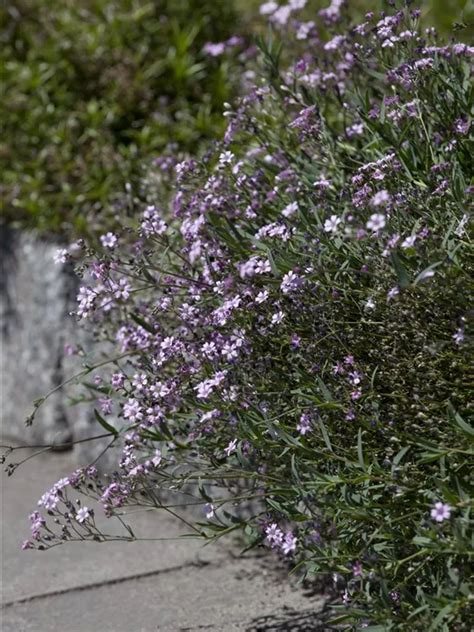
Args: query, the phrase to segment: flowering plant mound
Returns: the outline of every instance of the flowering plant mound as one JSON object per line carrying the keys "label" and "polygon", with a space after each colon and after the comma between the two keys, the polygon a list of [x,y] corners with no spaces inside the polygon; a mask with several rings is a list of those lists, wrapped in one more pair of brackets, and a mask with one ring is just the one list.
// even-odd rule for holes
{"label": "flowering plant mound", "polygon": [[[472,283],[472,244],[469,232],[468,202],[472,189],[472,49],[464,44],[439,44],[434,31],[420,32],[417,11],[367,16],[363,23],[348,29],[341,27],[341,2],[334,1],[313,20],[304,20],[304,0],[280,6],[270,1],[262,8],[274,26],[270,42],[262,45],[265,73],[257,73],[257,83],[236,109],[227,108],[228,131],[214,154],[176,165],[176,185],[170,208],[146,207],[141,222],[120,234],[104,234],[101,253],[84,249],[85,281],[79,295],[78,317],[87,320],[119,349],[111,371],[97,376],[97,420],[113,440],[124,439],[118,470],[101,479],[93,467],[79,470],[45,494],[40,503],[57,522],[53,528],[36,512],[32,516],[32,538],[24,547],[48,548],[69,539],[108,539],[96,527],[92,509],[74,504],[69,487],[85,492],[112,516],[128,505],[163,506],[162,490],[183,489],[207,506],[192,528],[208,539],[242,529],[250,546],[264,545],[291,560],[303,578],[332,577],[339,612],[333,622],[379,630],[469,630],[473,612],[471,587],[474,429],[467,419],[471,408],[468,377]],[[292,44],[283,52],[281,40]]]}

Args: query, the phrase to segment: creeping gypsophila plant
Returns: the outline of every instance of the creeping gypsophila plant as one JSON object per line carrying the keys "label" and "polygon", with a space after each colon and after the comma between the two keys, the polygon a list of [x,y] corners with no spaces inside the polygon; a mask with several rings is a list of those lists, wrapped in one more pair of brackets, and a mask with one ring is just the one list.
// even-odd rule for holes
{"label": "creeping gypsophila plant", "polygon": [[[361,25],[346,27],[341,1],[315,15],[309,1],[266,4],[263,11],[273,26],[253,88],[236,108],[227,108],[228,128],[224,140],[205,159],[176,163],[174,191],[169,208],[158,201],[144,209],[142,220],[122,233],[103,235],[101,251],[84,250],[84,284],[79,294],[77,316],[115,346],[114,363],[97,372],[97,420],[123,448],[114,472],[104,476],[87,467],[60,481],[39,503],[54,521],[32,514],[32,536],[24,547],[47,548],[71,539],[109,539],[96,528],[93,509],[122,517],[128,505],[160,507],[168,489],[179,489],[204,507],[192,527],[207,539],[242,529],[250,546],[264,545],[291,562],[303,578],[330,577],[334,590],[335,623],[383,630],[469,630],[472,621],[473,455],[469,372],[472,335],[472,249],[469,202],[472,191],[472,46],[439,42],[434,30],[421,31],[416,9],[368,16]],[[71,500],[79,489],[91,498],[87,507]]]}

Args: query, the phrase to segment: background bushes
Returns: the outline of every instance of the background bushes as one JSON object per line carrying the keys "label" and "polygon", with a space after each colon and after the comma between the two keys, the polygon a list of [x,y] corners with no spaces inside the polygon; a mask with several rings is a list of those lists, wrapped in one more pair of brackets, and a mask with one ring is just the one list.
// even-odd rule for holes
{"label": "background bushes", "polygon": [[158,153],[171,142],[180,148],[191,149],[203,138],[219,135],[222,125],[222,105],[231,93],[231,81],[225,63],[202,53],[204,43],[226,40],[238,31],[236,13],[230,0],[90,0],[78,2],[67,0],[6,0],[1,9],[2,35],[0,61],[3,67],[1,121],[0,167],[3,175],[2,194],[5,200],[4,218],[48,230],[92,231],[90,223],[103,208],[120,199],[126,183],[135,184],[146,157]]}

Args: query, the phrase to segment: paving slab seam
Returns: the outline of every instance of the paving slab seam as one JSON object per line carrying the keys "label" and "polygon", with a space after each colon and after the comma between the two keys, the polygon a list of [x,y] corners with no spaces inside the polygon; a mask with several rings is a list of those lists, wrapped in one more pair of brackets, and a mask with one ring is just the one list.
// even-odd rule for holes
{"label": "paving slab seam", "polygon": [[163,569],[158,569],[141,573],[114,578],[97,582],[90,583],[53,591],[25,596],[19,599],[9,601],[2,604],[0,608],[4,609],[25,603],[76,592],[88,590],[110,585],[118,584],[169,573],[180,571],[189,568],[200,568],[214,565],[214,562],[202,561],[193,561],[184,564]]}

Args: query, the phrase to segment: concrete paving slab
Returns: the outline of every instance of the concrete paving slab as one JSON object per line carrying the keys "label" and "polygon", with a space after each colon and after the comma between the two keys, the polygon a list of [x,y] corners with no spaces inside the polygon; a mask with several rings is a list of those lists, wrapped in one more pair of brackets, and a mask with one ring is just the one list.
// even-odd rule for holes
{"label": "concrete paving slab", "polygon": [[[26,462],[13,476],[9,477],[2,471],[1,478],[2,502],[1,528],[2,542],[2,603],[48,592],[160,570],[179,567],[187,562],[195,560],[208,561],[222,555],[222,550],[215,547],[203,547],[202,540],[178,539],[185,531],[177,520],[169,518],[162,512],[135,513],[129,520],[137,536],[155,538],[177,538],[165,541],[88,543],[73,542],[42,552],[21,550],[21,542],[29,537],[29,527],[28,514],[35,509],[38,498],[58,480],[75,469],[76,465],[70,453],[49,453]],[[109,533],[124,533],[117,521],[104,519]]]}
{"label": "concrete paving slab", "polygon": [[[239,630],[304,629],[288,627],[292,620],[301,620],[302,613],[311,618],[314,632],[318,629],[318,613],[321,609],[321,600],[311,600],[259,567],[257,559],[242,559],[220,565],[216,564],[200,568],[189,566],[178,570],[159,573],[153,576],[81,590],[77,590],[8,607],[4,610],[3,632],[91,632],[97,630],[104,632],[131,632],[215,630],[228,631]],[[278,629],[276,621],[281,626],[282,620],[287,627]],[[288,603],[292,609],[288,613]]]}
{"label": "concrete paving slab", "polygon": [[[2,608],[0,622],[1,632],[164,632],[206,630],[271,632],[279,630],[320,631],[318,615],[324,605],[321,598],[307,597],[298,589],[292,588],[283,574],[275,569],[268,556],[241,558],[233,556],[231,543],[226,541],[203,548],[202,541],[179,539],[149,542],[71,543],[43,552],[20,550],[21,541],[29,536],[28,514],[35,508],[37,500],[46,489],[75,468],[75,461],[70,453],[49,453],[27,463],[10,478],[2,474]],[[178,521],[160,512],[135,514],[132,527],[143,537],[176,537],[185,530]]]}

